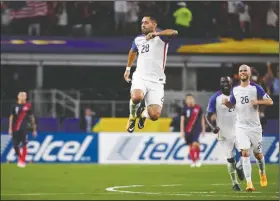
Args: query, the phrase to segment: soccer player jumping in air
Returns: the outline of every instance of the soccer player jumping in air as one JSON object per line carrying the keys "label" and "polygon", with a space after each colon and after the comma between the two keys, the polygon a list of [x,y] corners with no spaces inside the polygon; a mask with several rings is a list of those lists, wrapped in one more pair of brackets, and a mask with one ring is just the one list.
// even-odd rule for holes
{"label": "soccer player jumping in air", "polygon": [[[31,119],[31,123],[33,131],[33,136],[36,137],[37,135],[35,120],[31,107],[31,104],[27,102],[27,96],[26,92],[19,92],[18,96],[18,100],[16,105],[12,107],[12,109],[9,121],[9,134],[12,135],[13,143],[15,152],[18,158],[18,166],[21,167],[25,167],[25,160],[27,153],[27,142],[28,124],[29,118]],[[22,144],[23,149],[21,154],[20,149],[20,144]]]}
{"label": "soccer player jumping in air", "polygon": [[[157,31],[157,22],[155,18],[150,16],[145,16],[142,20],[141,30],[143,34],[136,37],[129,52],[127,66],[124,75],[124,79],[128,82],[130,82],[130,69],[137,55],[138,55],[136,71],[134,73],[132,79],[131,92],[131,97],[129,105],[130,113],[126,128],[128,132],[132,133],[135,128],[136,118],[139,117],[138,128],[143,129],[146,118],[156,121],[160,116],[164,99],[164,86],[166,79],[164,71],[165,69],[168,46],[168,43],[171,37],[175,36],[179,33],[176,30],[168,29],[161,31]],[[144,98],[146,107],[140,107],[141,102]]]}

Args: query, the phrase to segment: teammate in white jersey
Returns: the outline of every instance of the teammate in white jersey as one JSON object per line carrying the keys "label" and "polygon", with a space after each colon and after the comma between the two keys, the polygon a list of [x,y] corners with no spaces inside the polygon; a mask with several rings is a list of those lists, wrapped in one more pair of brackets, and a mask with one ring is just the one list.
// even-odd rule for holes
{"label": "teammate in white jersey", "polygon": [[[220,88],[221,90],[217,92],[210,97],[207,109],[206,120],[208,124],[212,129],[213,133],[218,134],[218,138],[219,142],[223,148],[226,157],[228,162],[227,166],[228,168],[228,172],[230,176],[233,186],[233,191],[241,191],[240,187],[237,181],[236,174],[237,173],[240,180],[244,180],[244,175],[242,167],[243,166],[236,168],[235,155],[235,148],[238,149],[236,141],[235,125],[236,117],[236,113],[234,108],[228,108],[222,104],[222,100],[226,98],[229,99],[230,95],[230,92],[232,88],[232,81],[230,77],[226,76],[225,77],[221,77],[220,82]],[[214,126],[211,119],[214,114],[216,114],[216,126]]]}
{"label": "teammate in white jersey", "polygon": [[250,82],[251,70],[249,66],[245,65],[241,65],[239,68],[239,77],[241,81],[240,85],[233,88],[229,101],[227,98],[223,99],[223,104],[232,109],[235,105],[236,115],[236,131],[238,146],[241,149],[242,153],[243,168],[245,176],[247,183],[246,191],[255,191],[251,178],[250,148],[252,147],[255,156],[259,167],[260,181],[261,186],[263,187],[267,186],[267,179],[265,171],[265,161],[264,157],[262,153],[262,129],[259,116],[259,105],[273,105],[272,99],[267,95],[262,87],[254,83]]}
{"label": "teammate in white jersey", "polygon": [[[131,95],[130,104],[130,113],[127,125],[127,131],[131,133],[134,131],[136,119],[139,116],[138,129],[143,129],[146,118],[156,121],[160,116],[164,99],[164,95],[165,73],[164,74],[168,47],[168,41],[171,37],[176,36],[178,32],[171,29],[167,29],[156,33],[157,25],[156,21],[152,16],[147,16],[142,19],[141,29],[143,34],[135,38],[132,44],[132,47],[129,52],[127,66],[124,75],[124,79],[128,82],[130,82],[130,69],[138,53],[137,67],[132,77]],[[144,98],[146,107],[140,107],[140,103]]]}

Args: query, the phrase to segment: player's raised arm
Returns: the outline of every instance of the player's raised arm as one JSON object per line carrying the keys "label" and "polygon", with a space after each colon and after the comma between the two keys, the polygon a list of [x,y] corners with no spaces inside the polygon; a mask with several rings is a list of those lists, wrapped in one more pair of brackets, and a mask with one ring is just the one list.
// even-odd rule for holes
{"label": "player's raised arm", "polygon": [[138,51],[137,47],[135,43],[135,41],[133,41],[132,46],[128,54],[127,65],[124,75],[124,79],[128,82],[130,82],[130,78],[129,78],[131,66],[132,66],[134,61],[135,61],[137,55],[137,51]]}
{"label": "player's raised arm", "polygon": [[[178,35],[178,31],[176,30],[171,29],[167,29],[165,30],[164,30],[156,32],[152,32],[146,35],[146,39],[148,40],[154,38],[155,36],[164,37],[170,38]],[[164,39],[165,42],[168,39]]]}
{"label": "player's raised arm", "polygon": [[157,37],[158,36],[166,36],[170,37],[177,36],[178,35],[178,31],[176,30],[171,29],[167,29],[162,31],[156,32]]}

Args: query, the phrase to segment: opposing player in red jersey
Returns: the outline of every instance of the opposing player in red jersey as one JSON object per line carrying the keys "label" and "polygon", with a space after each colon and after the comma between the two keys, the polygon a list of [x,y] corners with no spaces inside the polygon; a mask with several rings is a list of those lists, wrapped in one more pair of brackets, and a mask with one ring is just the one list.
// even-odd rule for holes
{"label": "opposing player in red jersey", "polygon": [[[27,102],[27,93],[22,91],[23,92],[19,92],[17,104],[15,104],[12,108],[12,109],[9,121],[9,134],[12,135],[14,149],[16,154],[18,158],[18,166],[21,167],[25,167],[25,160],[27,153],[27,143],[28,123],[30,118],[33,132],[33,136],[36,137],[37,135],[35,119],[31,108],[31,104]],[[20,145],[22,145],[22,152],[20,152]]]}
{"label": "opposing player in red jersey", "polygon": [[196,105],[194,97],[190,94],[187,94],[185,102],[185,106],[182,112],[181,117],[180,127],[181,137],[184,137],[185,141],[190,147],[190,157],[192,161],[191,167],[199,167],[201,166],[200,157],[199,159],[200,150],[199,137],[202,130],[202,134],[205,135],[205,120],[203,116],[202,108],[197,103]]}

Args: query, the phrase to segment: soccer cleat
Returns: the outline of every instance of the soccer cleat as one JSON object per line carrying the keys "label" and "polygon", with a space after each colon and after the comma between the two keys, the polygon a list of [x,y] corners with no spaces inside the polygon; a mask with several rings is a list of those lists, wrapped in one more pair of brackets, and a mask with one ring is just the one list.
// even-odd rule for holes
{"label": "soccer cleat", "polygon": [[20,160],[17,164],[18,167],[23,168],[26,166],[25,162],[21,161]]}
{"label": "soccer cleat", "polygon": [[242,167],[240,168],[241,167],[237,168],[236,166],[236,172],[238,177],[240,181],[243,181],[245,178],[244,171],[243,173],[243,168]]}
{"label": "soccer cleat", "polygon": [[140,107],[137,112],[137,116],[139,117],[138,126],[139,129],[143,129],[144,127],[145,122],[146,118],[141,116],[143,111],[145,110],[145,107]]}
{"label": "soccer cleat", "polygon": [[260,180],[260,184],[262,187],[266,187],[268,182],[267,183],[267,179],[266,174],[261,174],[261,172],[259,169]]}
{"label": "soccer cleat", "polygon": [[240,184],[234,184],[233,186],[233,190],[236,191],[241,191],[241,189],[239,185]]}
{"label": "soccer cleat", "polygon": [[195,167],[201,167],[202,164],[200,160],[197,160],[195,163]]}
{"label": "soccer cleat", "polygon": [[196,164],[194,163],[193,162],[190,166],[191,168],[196,167]]}
{"label": "soccer cleat", "polygon": [[252,183],[253,182],[249,182],[247,183],[246,192],[250,192],[255,191],[255,189]]}
{"label": "soccer cleat", "polygon": [[134,131],[135,127],[136,119],[129,118],[127,124],[127,130],[130,134],[131,133]]}

